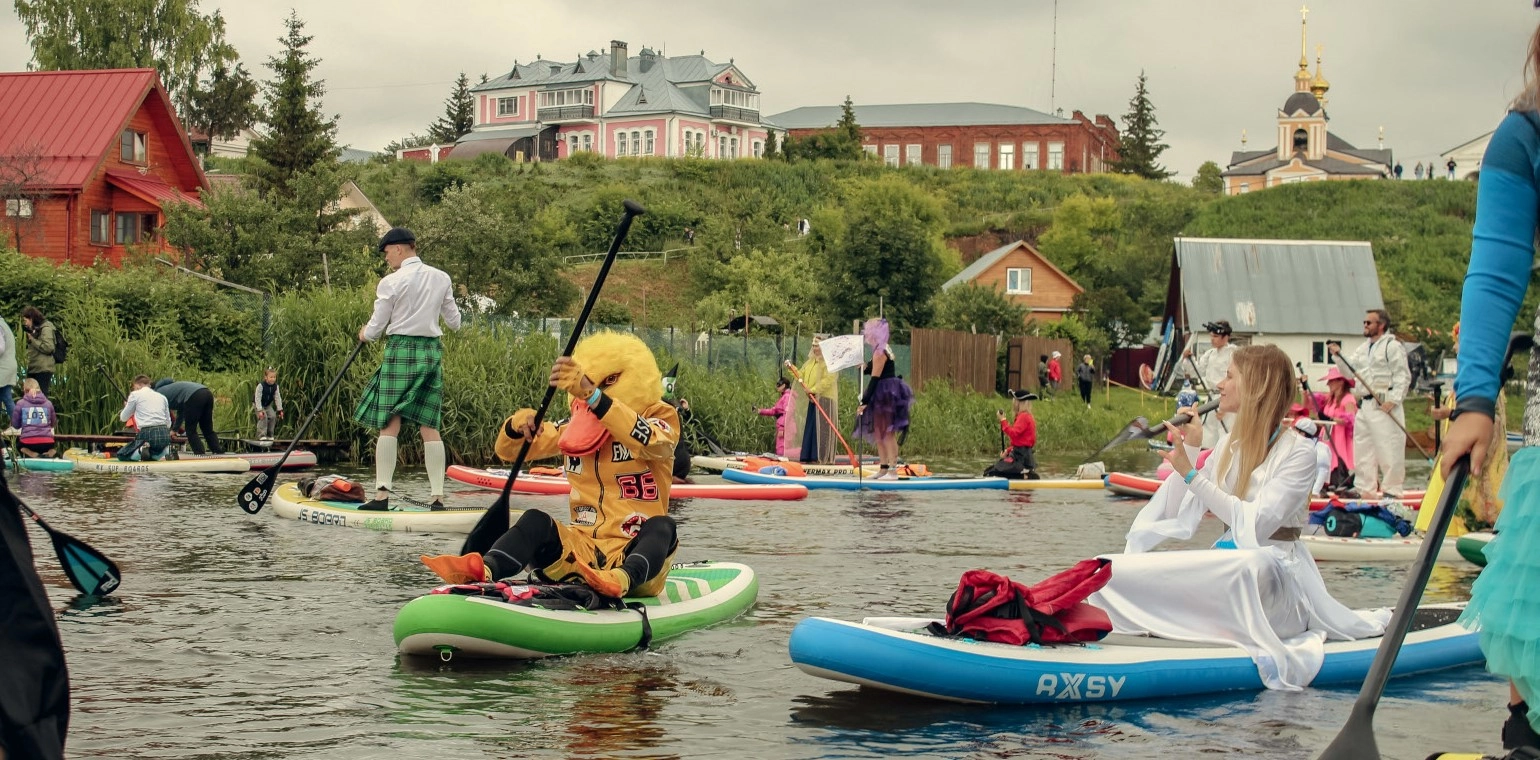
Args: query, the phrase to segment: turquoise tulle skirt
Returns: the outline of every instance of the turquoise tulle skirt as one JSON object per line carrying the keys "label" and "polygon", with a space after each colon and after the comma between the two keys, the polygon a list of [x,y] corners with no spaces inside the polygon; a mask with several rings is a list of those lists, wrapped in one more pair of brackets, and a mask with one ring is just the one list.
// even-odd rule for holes
{"label": "turquoise tulle skirt", "polygon": [[1540,447],[1525,447],[1513,455],[1501,492],[1504,505],[1496,526],[1498,533],[1485,549],[1487,565],[1473,585],[1472,598],[1460,622],[1473,629],[1479,626],[1481,647],[1491,672],[1511,679],[1530,706],[1529,721],[1540,731],[1540,648]]}

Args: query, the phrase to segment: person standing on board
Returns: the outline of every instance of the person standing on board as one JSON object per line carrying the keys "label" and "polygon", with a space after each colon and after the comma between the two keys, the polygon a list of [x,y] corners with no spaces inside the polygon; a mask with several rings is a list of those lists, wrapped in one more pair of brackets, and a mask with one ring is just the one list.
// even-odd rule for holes
{"label": "person standing on board", "polygon": [[[1492,439],[1501,447],[1506,432],[1493,424],[1502,387],[1500,376],[1507,341],[1529,286],[1540,202],[1540,103],[1540,32],[1538,28],[1530,41],[1524,89],[1493,134],[1481,162],[1472,249],[1462,294],[1458,367],[1454,391],[1457,399],[1442,449],[1443,472],[1447,476],[1454,462],[1469,454],[1471,473],[1483,473]],[[1540,582],[1540,500],[1535,489],[1540,470],[1540,365],[1531,353],[1524,417],[1525,446],[1513,455],[1500,493],[1504,504],[1497,523],[1498,534],[1484,550],[1487,565],[1475,582],[1461,622],[1480,631],[1480,644],[1489,672],[1509,678],[1508,717],[1501,731],[1503,748],[1540,750],[1540,711],[1533,710],[1540,692],[1540,625],[1536,625],[1533,591]]]}
{"label": "person standing on board", "polygon": [[371,319],[358,333],[359,341],[372,341],[388,334],[383,361],[367,387],[353,418],[356,422],[379,430],[376,446],[376,497],[359,508],[386,511],[397,460],[398,436],[403,419],[417,424],[421,435],[433,509],[442,509],[446,456],[440,433],[443,391],[441,320],[451,329],[459,330],[462,316],[454,300],[451,278],[443,271],[423,263],[416,252],[414,235],[409,229],[397,227],[386,232],[377,246],[392,271],[380,281]]}
{"label": "person standing on board", "polygon": [[[1226,376],[1236,349],[1231,343],[1232,329],[1229,321],[1219,320],[1202,325],[1210,334],[1211,349],[1196,358],[1196,364],[1210,401],[1217,393],[1218,385]],[[1234,413],[1222,413],[1215,411],[1203,417],[1204,440],[1215,441],[1234,423]],[[1183,360],[1192,360],[1193,354],[1191,347],[1183,351]]]}
{"label": "person standing on board", "polygon": [[1354,428],[1355,488],[1363,498],[1376,498],[1381,495],[1401,496],[1404,487],[1406,435],[1404,431],[1404,411],[1400,405],[1410,385],[1410,374],[1405,351],[1398,339],[1391,333],[1388,313],[1381,308],[1367,311],[1363,324],[1364,343],[1344,357],[1339,346],[1327,345],[1334,363],[1344,376],[1362,381],[1353,391],[1360,401]]}

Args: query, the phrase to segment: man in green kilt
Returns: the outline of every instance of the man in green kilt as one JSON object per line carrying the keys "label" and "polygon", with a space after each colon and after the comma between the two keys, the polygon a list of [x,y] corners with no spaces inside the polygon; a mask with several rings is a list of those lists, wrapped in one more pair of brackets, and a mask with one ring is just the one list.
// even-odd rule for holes
{"label": "man in green kilt", "polygon": [[409,229],[392,227],[381,239],[378,247],[392,271],[379,282],[371,320],[358,332],[359,341],[370,341],[388,335],[383,362],[369,383],[355,413],[355,422],[380,430],[376,445],[376,496],[359,509],[386,511],[397,459],[398,436],[403,419],[418,425],[424,444],[424,457],[434,509],[443,509],[446,454],[439,431],[442,415],[443,381],[440,319],[451,329],[459,330],[462,318],[454,300],[451,278],[443,271],[423,263],[415,250],[415,237]]}

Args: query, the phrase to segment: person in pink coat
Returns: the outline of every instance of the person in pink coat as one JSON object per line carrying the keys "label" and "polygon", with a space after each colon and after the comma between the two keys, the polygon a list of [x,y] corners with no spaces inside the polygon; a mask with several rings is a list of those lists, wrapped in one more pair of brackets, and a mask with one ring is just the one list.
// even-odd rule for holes
{"label": "person in pink coat", "polygon": [[784,458],[787,447],[788,429],[791,419],[790,415],[794,404],[794,395],[789,380],[782,378],[777,381],[776,389],[780,392],[780,397],[772,407],[756,409],[758,415],[774,417],[776,422],[775,454]]}
{"label": "person in pink coat", "polygon": [[1350,390],[1355,385],[1355,381],[1342,375],[1336,367],[1332,367],[1323,379],[1330,390],[1326,393],[1313,393],[1315,406],[1328,419],[1335,423],[1326,442],[1332,454],[1332,466],[1334,470],[1340,462],[1350,473],[1354,468],[1354,420],[1357,413],[1357,402]]}

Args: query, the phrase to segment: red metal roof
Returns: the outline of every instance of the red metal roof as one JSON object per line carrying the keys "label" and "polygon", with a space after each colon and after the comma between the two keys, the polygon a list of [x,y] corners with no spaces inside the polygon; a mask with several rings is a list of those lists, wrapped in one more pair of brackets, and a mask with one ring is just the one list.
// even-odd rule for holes
{"label": "red metal roof", "polygon": [[152,176],[143,176],[137,173],[118,170],[107,170],[106,175],[108,182],[131,194],[157,206],[163,208],[169,203],[181,202],[190,204],[198,208],[205,208],[204,203],[196,197],[190,196]]}
{"label": "red metal roof", "polygon": [[79,188],[87,181],[134,111],[150,92],[159,90],[159,97],[165,98],[164,90],[157,87],[158,77],[153,69],[0,73],[0,156],[37,155],[41,160],[42,177],[32,184],[48,187]]}

